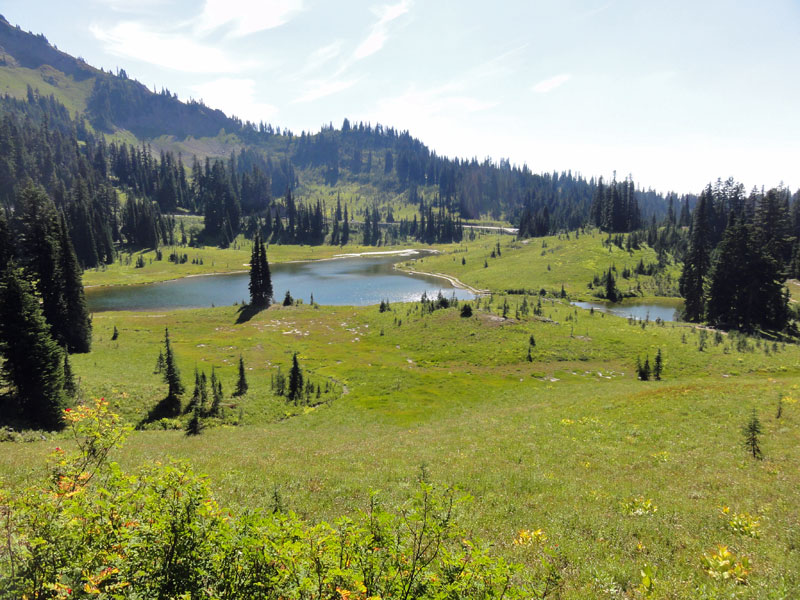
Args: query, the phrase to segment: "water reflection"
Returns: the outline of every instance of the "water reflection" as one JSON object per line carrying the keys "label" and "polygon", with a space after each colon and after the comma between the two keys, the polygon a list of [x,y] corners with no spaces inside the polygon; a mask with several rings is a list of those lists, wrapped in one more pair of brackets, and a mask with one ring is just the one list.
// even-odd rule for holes
{"label": "water reflection", "polygon": [[[288,289],[293,297],[309,302],[312,294],[316,303],[327,305],[365,305],[378,304],[383,298],[393,302],[417,301],[424,294],[435,297],[440,291],[448,297],[453,295],[460,300],[473,299],[473,293],[453,286],[448,280],[430,276],[412,275],[394,269],[394,264],[409,257],[397,255],[339,259],[323,261],[271,264],[272,279],[275,299],[280,303]],[[89,310],[93,312],[112,310],[152,310],[208,307],[212,305],[229,305],[249,299],[249,275],[245,273],[191,277],[156,284],[86,289]]]}

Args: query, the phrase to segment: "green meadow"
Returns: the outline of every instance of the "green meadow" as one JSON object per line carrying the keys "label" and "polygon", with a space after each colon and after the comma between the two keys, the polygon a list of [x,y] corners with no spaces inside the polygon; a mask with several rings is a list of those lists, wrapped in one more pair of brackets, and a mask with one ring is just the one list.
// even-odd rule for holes
{"label": "green meadow", "polygon": [[[378,490],[388,506],[397,506],[410,495],[421,472],[437,483],[456,486],[474,498],[463,515],[469,532],[491,543],[495,553],[532,565],[533,558],[512,543],[521,530],[542,531],[561,559],[561,598],[797,598],[800,594],[800,349],[793,344],[710,331],[678,323],[639,322],[575,308],[559,297],[562,284],[570,297],[592,297],[587,285],[596,272],[657,260],[649,248],[630,253],[603,245],[600,233],[520,241],[488,234],[415,262],[410,268],[453,276],[470,285],[495,291],[473,303],[473,316],[460,317],[460,307],[423,311],[419,303],[393,304],[383,313],[377,307],[273,306],[240,323],[240,306],[166,312],[107,312],[95,314],[93,352],[71,358],[84,398],[105,397],[127,421],[138,424],[166,393],[166,386],[154,369],[167,326],[186,389],[184,406],[190,397],[195,368],[220,376],[227,400],[222,423],[188,438],[175,421],[156,422],[133,434],[118,459],[127,467],[181,457],[208,476],[220,501],[235,510],[270,507],[277,492],[286,506],[314,522],[366,509],[371,490]],[[44,472],[44,457],[61,438],[0,445],[0,476],[9,486],[32,482]],[[170,263],[165,259],[139,269],[123,264],[86,274],[86,284],[105,285],[183,276],[197,265]],[[279,370],[287,374],[295,351],[306,376],[328,389],[313,406],[294,406],[273,392],[271,382]],[[703,557],[718,552],[719,544],[750,565],[746,585],[708,575]],[[249,245],[234,250],[202,249],[205,268],[238,270],[249,261]],[[329,257],[342,248],[271,246],[270,261]],[[742,428],[755,408],[761,421],[764,461],[751,458],[744,446]],[[652,362],[660,349],[665,362],[662,381],[638,381],[635,375],[636,358]],[[239,356],[243,356],[250,388],[246,396],[232,399]],[[651,277],[618,281],[620,289],[639,287],[650,297],[660,289]],[[641,571],[649,566],[654,576],[652,590],[643,592]],[[502,255],[490,258],[499,240]],[[666,269],[677,279],[678,266]],[[530,310],[517,313],[524,301]]]}

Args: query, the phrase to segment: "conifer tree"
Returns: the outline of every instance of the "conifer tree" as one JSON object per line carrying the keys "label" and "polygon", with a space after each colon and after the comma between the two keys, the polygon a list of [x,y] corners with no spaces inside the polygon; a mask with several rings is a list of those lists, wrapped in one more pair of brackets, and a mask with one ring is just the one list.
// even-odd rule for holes
{"label": "conifer tree", "polygon": [[752,454],[753,458],[759,460],[764,457],[760,448],[760,436],[762,432],[760,421],[757,415],[756,409],[754,407],[751,417],[743,429],[745,447]]}
{"label": "conifer tree", "polygon": [[63,427],[62,411],[66,403],[64,387],[64,373],[62,352],[51,336],[39,303],[30,286],[13,265],[7,265],[0,279],[0,355],[3,359],[1,371],[2,377],[11,390],[13,400],[23,418],[35,426],[50,430],[57,430]]}
{"label": "conifer tree", "polygon": [[223,393],[221,381],[219,379],[216,375],[215,368],[212,366],[212,371],[210,383],[211,383],[212,401],[211,407],[209,413],[212,416],[218,417],[221,413],[221,406],[223,398]]}
{"label": "conifer tree", "polygon": [[165,364],[164,361],[164,357],[163,350],[160,350],[154,370],[154,374],[159,374],[163,373]]}
{"label": "conifer tree", "polygon": [[64,376],[64,392],[71,398],[75,398],[78,390],[74,377],[69,359],[69,353],[64,352],[64,362],[63,366]]}
{"label": "conifer tree", "polygon": [[292,366],[289,374],[288,391],[288,396],[289,400],[297,404],[298,400],[302,393],[303,387],[303,376],[297,357],[297,352],[294,352],[292,360]]}
{"label": "conifer tree", "polygon": [[287,290],[282,304],[284,306],[291,306],[294,302],[289,290]]}
{"label": "conifer tree", "polygon": [[200,375],[197,367],[195,367],[194,374],[194,387],[191,399],[187,405],[185,412],[193,412],[200,403]]}
{"label": "conifer tree", "polygon": [[85,353],[90,351],[92,334],[91,323],[85,298],[81,272],[73,246],[68,234],[67,227],[62,212],[60,220],[60,275],[62,279],[64,300],[67,321],[62,327],[65,344],[68,350],[72,352]]}
{"label": "conifer tree", "polygon": [[273,291],[270,271],[267,259],[265,246],[261,238],[260,233],[257,233],[253,245],[250,267],[250,280],[249,287],[251,300],[251,304],[257,307],[267,307],[272,301]]}
{"label": "conifer tree", "polygon": [[186,435],[198,435],[202,432],[203,426],[201,417],[202,415],[201,408],[199,403],[195,403],[192,410],[192,415],[186,426]]}
{"label": "conifer tree", "polygon": [[769,254],[757,233],[753,235],[744,223],[738,222],[732,217],[715,252],[715,259],[710,273],[707,295],[706,317],[709,322],[725,327],[748,329],[759,327],[778,330],[784,327],[788,318],[788,300],[784,290],[777,260]]}
{"label": "conifer tree", "polygon": [[663,368],[663,361],[661,349],[659,348],[656,355],[654,363],[653,371],[653,375],[655,380],[661,380],[661,376]]}
{"label": "conifer tree", "polygon": [[246,374],[243,359],[240,354],[238,373],[238,377],[236,389],[233,395],[236,396],[242,396],[246,394],[249,387],[246,378]]}
{"label": "conifer tree", "polygon": [[705,281],[710,265],[710,243],[709,202],[711,202],[710,185],[701,195],[694,213],[688,253],[684,261],[684,267],[679,282],[679,290],[685,301],[684,316],[688,321],[700,321],[705,315],[704,291]]}
{"label": "conifer tree", "polygon": [[168,393],[167,397],[174,402],[180,403],[180,398],[184,392],[184,387],[180,379],[180,373],[175,360],[169,337],[168,329],[165,327],[164,352],[164,380],[168,387]]}

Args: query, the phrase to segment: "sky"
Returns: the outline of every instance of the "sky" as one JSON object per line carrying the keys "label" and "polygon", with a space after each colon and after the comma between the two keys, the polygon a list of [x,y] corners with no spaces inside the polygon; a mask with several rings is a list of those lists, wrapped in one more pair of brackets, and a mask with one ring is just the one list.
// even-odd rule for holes
{"label": "sky", "polygon": [[747,187],[800,186],[800,0],[669,0],[540,0],[488,2],[481,0],[79,0],[66,1],[4,0],[1,11],[9,22],[45,36],[60,49],[107,70],[125,69],[128,75],[151,87],[167,88],[184,100],[192,98],[246,120],[268,122],[299,134],[332,123],[339,128],[344,118],[408,130],[440,155],[525,164],[535,172],[570,171],[590,176],[632,176],[639,186],[660,191],[699,192],[708,182],[732,177]]}

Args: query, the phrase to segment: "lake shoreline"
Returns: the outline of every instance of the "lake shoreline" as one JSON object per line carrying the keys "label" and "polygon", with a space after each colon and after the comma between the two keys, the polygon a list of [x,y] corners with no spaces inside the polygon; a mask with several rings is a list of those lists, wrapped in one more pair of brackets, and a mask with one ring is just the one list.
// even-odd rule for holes
{"label": "lake shoreline", "polygon": [[395,265],[394,268],[399,271],[414,275],[421,275],[440,278],[447,280],[455,287],[463,289],[477,296],[486,296],[491,294],[491,290],[483,289],[479,289],[464,283],[455,277],[447,274],[421,271]]}
{"label": "lake shoreline", "polygon": [[[284,261],[277,261],[271,264],[293,264],[312,263],[352,258],[364,258],[395,255],[402,256],[412,256],[422,252],[430,254],[439,254],[440,250],[432,249],[419,249],[408,248],[399,250],[353,253],[339,254],[332,257]],[[176,277],[151,281],[110,284],[83,285],[83,289],[113,288],[119,287],[153,285],[190,278],[248,273],[249,269],[242,269],[204,273],[194,273]],[[467,285],[460,285],[465,289],[472,291]],[[242,267],[250,267],[246,262]],[[420,272],[419,274],[427,274]]]}

